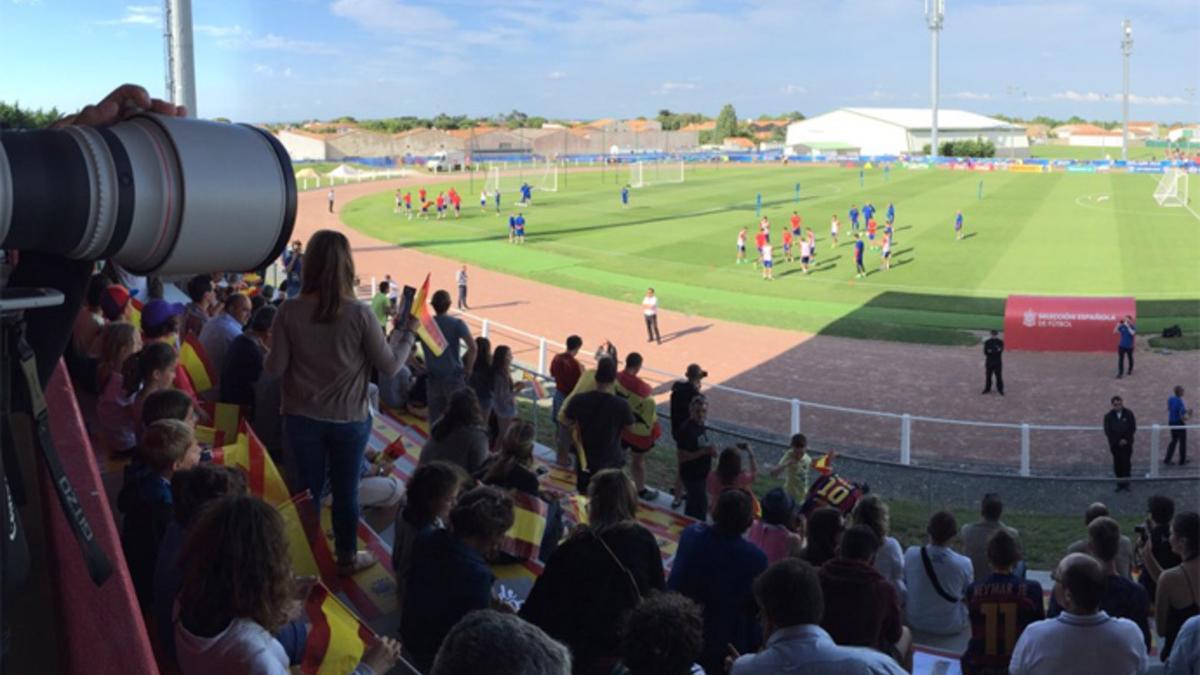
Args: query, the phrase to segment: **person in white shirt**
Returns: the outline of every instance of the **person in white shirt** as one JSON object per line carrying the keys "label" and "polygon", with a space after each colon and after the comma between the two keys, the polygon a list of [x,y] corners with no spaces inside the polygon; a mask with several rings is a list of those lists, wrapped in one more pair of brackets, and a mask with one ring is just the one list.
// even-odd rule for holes
{"label": "person in white shirt", "polygon": [[648,342],[654,342],[661,344],[661,337],[658,326],[657,317],[657,310],[658,302],[653,288],[649,288],[642,302],[644,316],[646,327],[648,334]]}
{"label": "person in white shirt", "polygon": [[901,666],[888,656],[870,648],[838,646],[820,624],[824,607],[824,599],[817,570],[804,560],[787,558],[771,566],[754,581],[753,590],[767,642],[757,654],[736,656],[729,671],[731,675],[774,675],[778,673],[804,673],[808,675],[898,675],[905,672]]}
{"label": "person in white shirt", "polygon": [[834,248],[838,245],[839,223],[836,214],[832,216],[830,228],[831,241],[830,248]]}
{"label": "person in white shirt", "polygon": [[1111,617],[1099,608],[1106,586],[1106,574],[1100,562],[1087,554],[1075,553],[1067,556],[1060,562],[1053,575],[1056,582],[1054,590],[1055,598],[1064,609],[1057,617],[1029,624],[1016,642],[1010,665],[1010,675],[1089,675],[1097,673],[1115,673],[1141,675],[1147,671],[1146,652],[1142,634],[1136,624],[1127,619]]}
{"label": "person in white shirt", "polygon": [[762,266],[763,264],[762,275],[763,280],[773,280],[773,248],[769,241],[762,246],[761,252]]}
{"label": "person in white shirt", "polygon": [[456,272],[456,283],[458,292],[457,307],[460,310],[468,310],[467,300],[468,280],[467,266],[463,265],[461,269]]}
{"label": "person in white shirt", "polygon": [[328,198],[328,207],[329,213],[333,213],[334,206],[335,200],[335,192],[333,188],[331,188],[328,193],[327,200]]}
{"label": "person in white shirt", "polygon": [[963,598],[967,587],[973,581],[973,567],[970,559],[947,547],[957,534],[958,528],[954,516],[945,510],[932,515],[927,526],[930,543],[925,546],[909,548],[905,553],[904,572],[907,593],[905,609],[907,622],[911,628],[937,635],[956,635],[969,627],[968,610]]}
{"label": "person in white shirt", "polygon": [[888,534],[890,527],[890,511],[888,506],[877,494],[867,494],[856,503],[851,514],[851,523],[866,525],[873,530],[882,543],[876,554],[874,562],[875,569],[892,584],[902,608],[906,602],[907,589],[904,578],[905,567],[903,550],[897,540]]}

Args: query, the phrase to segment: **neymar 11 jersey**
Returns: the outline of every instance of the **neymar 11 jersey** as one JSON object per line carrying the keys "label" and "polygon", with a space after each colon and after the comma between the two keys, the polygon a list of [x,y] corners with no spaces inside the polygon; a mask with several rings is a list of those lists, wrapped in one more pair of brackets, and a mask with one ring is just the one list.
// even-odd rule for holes
{"label": "neymar 11 jersey", "polygon": [[968,607],[971,626],[971,639],[961,659],[962,672],[966,675],[1005,675],[1018,637],[1029,624],[1045,618],[1042,589],[1039,583],[1014,576],[994,573],[985,579],[968,585],[965,598]]}

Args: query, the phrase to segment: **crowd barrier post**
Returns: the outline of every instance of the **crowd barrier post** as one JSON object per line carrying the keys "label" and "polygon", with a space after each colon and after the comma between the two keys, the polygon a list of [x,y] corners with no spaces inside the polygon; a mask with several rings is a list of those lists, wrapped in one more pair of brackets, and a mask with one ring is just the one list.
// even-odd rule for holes
{"label": "crowd barrier post", "polygon": [[484,338],[489,338],[489,331],[490,323],[489,319],[485,318],[482,321],[480,335]]}
{"label": "crowd barrier post", "polygon": [[547,355],[547,341],[545,337],[539,338],[538,365],[537,375],[542,375],[546,373],[547,369],[547,365],[546,361]]}
{"label": "crowd barrier post", "polygon": [[911,415],[907,413],[901,414],[900,455],[900,463],[903,465],[911,465]]}
{"label": "crowd barrier post", "polygon": [[1026,423],[1021,423],[1021,444],[1020,467],[1020,475],[1027,478],[1031,473],[1030,425]]}
{"label": "crowd barrier post", "polygon": [[1161,426],[1157,423],[1151,424],[1150,451],[1150,462],[1149,477],[1154,478],[1159,477],[1160,449]]}
{"label": "crowd barrier post", "polygon": [[791,415],[790,424],[791,432],[793,435],[801,433],[801,402],[797,399],[792,399],[790,404],[791,406]]}

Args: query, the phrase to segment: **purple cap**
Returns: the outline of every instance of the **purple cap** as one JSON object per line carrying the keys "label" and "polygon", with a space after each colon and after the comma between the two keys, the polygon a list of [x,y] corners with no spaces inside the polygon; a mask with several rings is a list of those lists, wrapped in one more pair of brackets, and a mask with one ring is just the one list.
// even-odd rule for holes
{"label": "purple cap", "polygon": [[184,313],[186,308],[182,303],[170,303],[160,299],[155,299],[148,302],[143,308],[141,314],[141,324],[144,329],[157,327],[174,317]]}

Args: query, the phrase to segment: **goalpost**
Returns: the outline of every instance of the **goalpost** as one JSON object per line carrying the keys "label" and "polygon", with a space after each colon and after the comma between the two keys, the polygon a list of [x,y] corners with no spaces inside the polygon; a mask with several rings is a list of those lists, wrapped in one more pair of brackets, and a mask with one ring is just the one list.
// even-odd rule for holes
{"label": "goalpost", "polygon": [[1160,207],[1186,207],[1189,202],[1189,174],[1182,169],[1172,168],[1167,170],[1159,181],[1153,194],[1155,200]]}
{"label": "goalpost", "polygon": [[636,162],[630,165],[630,176],[629,185],[634,189],[656,184],[669,183],[685,183],[684,161],[680,160],[676,161]]}
{"label": "goalpost", "polygon": [[518,195],[520,186],[522,182],[528,183],[534,190],[550,192],[557,192],[559,184],[558,177],[558,166],[551,161],[534,167],[520,175],[514,174],[510,170],[509,175],[502,175],[500,167],[493,166],[488,169],[484,190],[489,196],[494,196],[497,191],[506,194]]}
{"label": "goalpost", "polygon": [[551,161],[547,161],[543,166],[534,170],[531,174],[528,183],[537,191],[558,192],[558,166],[556,162]]}

